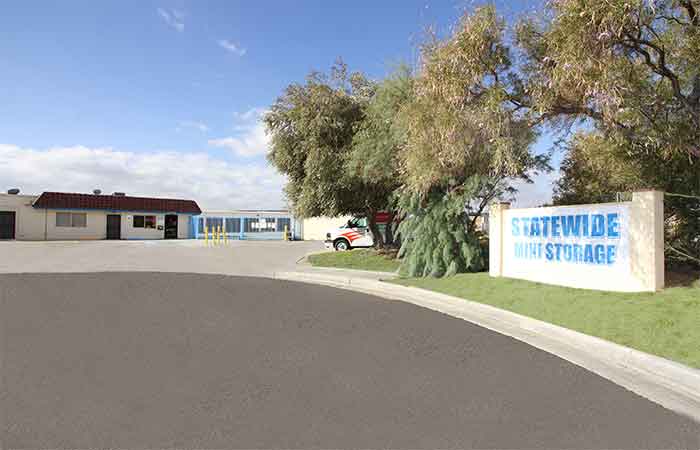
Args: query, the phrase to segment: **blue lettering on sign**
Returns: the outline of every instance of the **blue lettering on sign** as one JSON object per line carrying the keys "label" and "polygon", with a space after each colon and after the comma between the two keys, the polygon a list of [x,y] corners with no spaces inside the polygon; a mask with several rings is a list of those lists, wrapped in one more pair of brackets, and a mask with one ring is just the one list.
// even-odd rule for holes
{"label": "blue lettering on sign", "polygon": [[574,236],[580,236],[581,220],[581,215],[577,215],[575,216],[562,216],[562,224],[563,234],[565,237]]}
{"label": "blue lettering on sign", "polygon": [[550,217],[546,216],[540,218],[542,223],[542,236],[544,237],[548,237],[549,235],[549,226],[551,219]]}
{"label": "blue lettering on sign", "polygon": [[608,226],[607,233],[608,237],[620,237],[619,228],[619,215],[616,213],[612,213],[607,215],[607,220]]}
{"label": "blue lettering on sign", "polygon": [[530,226],[530,236],[535,236],[539,237],[540,235],[540,222],[538,217],[534,217],[531,219]]}
{"label": "blue lettering on sign", "polygon": [[551,219],[551,236],[554,237],[559,237],[560,235],[559,228],[560,230],[560,216],[552,216]]}
{"label": "blue lettering on sign", "polygon": [[[577,264],[584,264],[612,266],[617,262],[619,253],[618,241],[621,236],[622,226],[619,212],[604,214],[582,214],[518,217],[511,218],[511,234],[515,237],[533,238],[516,242],[514,248],[514,254],[517,259],[532,260],[542,259],[551,262],[563,262]],[[547,242],[546,238],[573,239],[595,240],[593,243],[577,242]]]}
{"label": "blue lettering on sign", "polygon": [[601,215],[592,215],[591,237],[602,237],[605,233],[605,216]]}

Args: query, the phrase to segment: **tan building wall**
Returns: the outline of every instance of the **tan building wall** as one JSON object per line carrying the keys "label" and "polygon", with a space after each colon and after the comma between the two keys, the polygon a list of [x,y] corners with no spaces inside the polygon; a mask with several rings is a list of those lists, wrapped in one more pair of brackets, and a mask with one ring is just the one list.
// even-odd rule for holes
{"label": "tan building wall", "polygon": [[[159,230],[158,227],[160,226],[164,227],[166,214],[130,212],[128,213],[121,213],[121,233],[122,239],[139,239],[143,240],[156,239],[164,239],[165,233],[165,229]],[[133,216],[156,216],[156,229],[138,228],[133,228]],[[185,239],[189,238],[190,215],[178,214],[178,239]]]}
{"label": "tan building wall", "polygon": [[[157,227],[164,225],[164,214],[142,213],[137,212],[133,213],[129,212],[130,213],[122,213],[122,219],[121,223],[122,227],[122,239],[141,239],[145,240],[150,239],[164,239],[164,230],[158,230]],[[156,216],[156,229],[142,228],[133,228],[134,216]]]}
{"label": "tan building wall", "polygon": [[[46,232],[47,240],[98,240],[106,238],[106,214],[101,211],[67,210],[58,211],[48,210],[46,227],[47,233]],[[86,214],[87,219],[85,227],[58,227],[56,217],[59,212]]]}
{"label": "tan building wall", "polygon": [[191,216],[187,215],[178,215],[178,239],[185,239],[189,238],[189,234],[191,221]]}
{"label": "tan building wall", "polygon": [[352,217],[350,216],[343,216],[339,217],[316,217],[303,219],[302,234],[302,240],[320,240],[322,241],[326,239],[326,233],[331,230],[343,225]]}
{"label": "tan building wall", "polygon": [[[121,239],[164,239],[164,230],[158,230],[157,225],[164,225],[165,214],[143,213],[113,213],[105,211],[64,210],[58,211],[33,208],[32,204],[39,197],[28,195],[18,195],[0,194],[0,211],[8,211],[15,212],[15,239],[29,241],[56,240],[97,240],[106,239],[106,222],[108,214],[119,214],[121,218]],[[86,213],[86,227],[58,227],[56,217],[58,212]],[[156,229],[133,228],[133,215],[156,215]],[[190,216],[185,214],[178,214],[178,239],[185,239],[189,237]]]}
{"label": "tan building wall", "polygon": [[45,211],[34,209],[31,204],[38,196],[0,194],[0,211],[10,211],[15,212],[15,239],[20,240],[44,240],[45,233],[44,222]]}

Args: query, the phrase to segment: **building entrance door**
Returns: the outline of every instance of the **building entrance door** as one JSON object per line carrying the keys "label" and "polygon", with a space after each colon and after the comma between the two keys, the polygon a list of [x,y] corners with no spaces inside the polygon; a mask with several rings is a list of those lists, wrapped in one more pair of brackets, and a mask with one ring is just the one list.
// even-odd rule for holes
{"label": "building entrance door", "polygon": [[166,215],[164,223],[164,239],[178,239],[178,215]]}
{"label": "building entrance door", "polygon": [[16,216],[14,211],[0,211],[0,239],[15,239],[15,230]]}
{"label": "building entrance door", "polygon": [[107,240],[117,240],[121,239],[121,215],[107,215]]}

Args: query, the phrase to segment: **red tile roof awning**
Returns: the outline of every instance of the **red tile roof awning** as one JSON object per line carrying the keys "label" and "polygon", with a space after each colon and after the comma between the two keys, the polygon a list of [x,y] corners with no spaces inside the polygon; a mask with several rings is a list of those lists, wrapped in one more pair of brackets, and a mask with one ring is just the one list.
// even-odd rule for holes
{"label": "red tile roof awning", "polygon": [[78,209],[120,211],[175,213],[192,214],[201,214],[201,210],[195,201],[189,200],[140,197],[109,195],[100,195],[73,193],[45,192],[33,203],[34,208],[51,209]]}

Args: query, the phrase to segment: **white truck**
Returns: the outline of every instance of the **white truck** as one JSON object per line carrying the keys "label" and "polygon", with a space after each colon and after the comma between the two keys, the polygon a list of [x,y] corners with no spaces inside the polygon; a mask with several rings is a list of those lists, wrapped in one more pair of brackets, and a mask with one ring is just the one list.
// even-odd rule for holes
{"label": "white truck", "polygon": [[326,248],[333,248],[338,251],[343,251],[358,247],[372,247],[374,244],[374,239],[372,234],[368,227],[366,218],[351,218],[345,224],[326,233],[326,237],[325,244]]}

